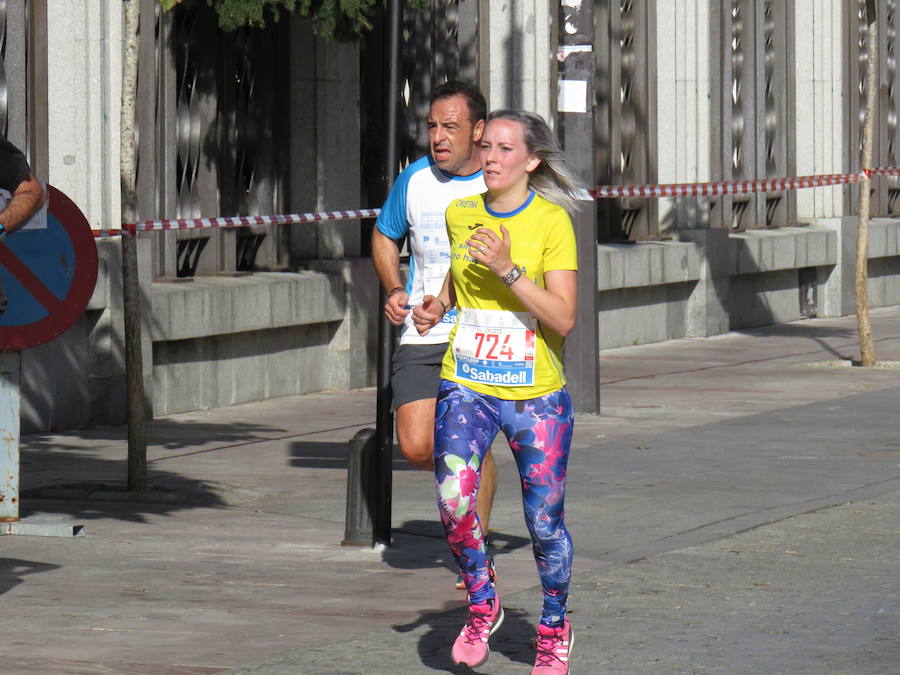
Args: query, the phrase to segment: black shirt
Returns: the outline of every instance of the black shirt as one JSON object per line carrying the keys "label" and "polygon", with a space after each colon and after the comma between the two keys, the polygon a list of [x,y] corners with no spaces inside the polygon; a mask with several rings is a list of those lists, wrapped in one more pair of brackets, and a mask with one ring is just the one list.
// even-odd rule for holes
{"label": "black shirt", "polygon": [[0,188],[1,188],[13,193],[31,172],[31,171],[24,154],[13,145],[4,137],[0,135]]}

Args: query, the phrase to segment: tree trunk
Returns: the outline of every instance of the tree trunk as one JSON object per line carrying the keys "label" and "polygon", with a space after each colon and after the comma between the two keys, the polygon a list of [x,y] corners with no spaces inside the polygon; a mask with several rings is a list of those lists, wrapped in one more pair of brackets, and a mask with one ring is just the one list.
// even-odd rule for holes
{"label": "tree trunk", "polygon": [[[856,267],[856,296],[858,331],[862,366],[871,367],[875,365],[876,359],[870,324],[868,290],[868,242],[870,211],[870,176],[866,173],[860,177],[859,184],[860,188]],[[877,23],[872,12],[869,17],[867,40],[866,107],[862,151],[862,171],[867,171],[871,168],[872,158],[875,104],[877,91],[876,73],[877,69]]]}
{"label": "tree trunk", "polygon": [[137,222],[135,130],[138,60],[139,0],[123,0],[124,21],[123,32],[123,72],[121,114],[121,148],[122,256],[123,299],[127,396],[128,442],[128,491],[143,491],[147,489],[145,417],[144,410],[143,368],[141,346],[140,296],[137,259],[137,232],[126,227]]}

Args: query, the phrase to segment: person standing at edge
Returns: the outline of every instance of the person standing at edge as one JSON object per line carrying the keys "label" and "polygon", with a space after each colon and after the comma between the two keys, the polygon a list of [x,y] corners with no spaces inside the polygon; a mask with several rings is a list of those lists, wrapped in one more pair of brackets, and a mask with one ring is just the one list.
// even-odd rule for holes
{"label": "person standing at edge", "polygon": [[[372,252],[375,268],[388,296],[384,309],[385,315],[394,326],[402,326],[399,346],[394,355],[391,382],[398,440],[402,454],[416,468],[430,470],[434,468],[433,442],[435,403],[442,360],[446,351],[449,332],[456,320],[455,312],[446,312],[440,324],[427,336],[420,336],[413,325],[409,307],[421,303],[425,295],[437,296],[449,267],[450,251],[446,231],[445,210],[454,199],[485,190],[477,146],[481,136],[487,111],[485,99],[476,86],[451,80],[438,87],[432,97],[427,122],[430,154],[412,163],[400,173],[381,211],[372,234]],[[496,488],[496,467],[490,453],[484,463],[481,495],[478,509],[486,534]],[[409,237],[410,262],[407,283],[402,285],[399,266],[400,243],[405,236]],[[459,577],[456,588],[466,588]]]}
{"label": "person standing at edge", "polygon": [[[4,137],[0,135],[0,190],[9,193],[9,197],[0,194],[0,242],[10,234],[24,226],[31,217],[40,210],[46,201],[47,197],[43,186],[33,175],[24,154]],[[0,317],[4,313],[8,303],[8,299],[0,284]]]}
{"label": "person standing at edge", "polygon": [[0,135],[0,189],[7,191],[11,195],[0,214],[0,240],[23,226],[42,207],[46,200],[46,196],[43,186],[33,175],[24,154],[4,137]]}
{"label": "person standing at edge", "polygon": [[479,146],[487,192],[451,202],[445,217],[451,246],[451,270],[438,296],[426,296],[412,312],[419,333],[426,335],[441,321],[447,307],[457,306],[458,316],[443,363],[436,410],[435,455],[438,506],[451,550],[464,576],[470,603],[467,619],[450,652],[454,663],[476,667],[488,660],[488,637],[503,624],[503,608],[488,571],[483,530],[472,504],[478,495],[481,462],[499,430],[504,431],[520,473],[525,518],[543,591],[543,605],[535,643],[537,652],[532,675],[566,674],[574,636],[566,614],[573,555],[572,541],[564,521],[565,484],[574,417],[562,364],[564,338],[576,325],[577,255],[574,228],[567,212],[575,209],[579,186],[544,119],[532,113],[504,110],[491,112]]}

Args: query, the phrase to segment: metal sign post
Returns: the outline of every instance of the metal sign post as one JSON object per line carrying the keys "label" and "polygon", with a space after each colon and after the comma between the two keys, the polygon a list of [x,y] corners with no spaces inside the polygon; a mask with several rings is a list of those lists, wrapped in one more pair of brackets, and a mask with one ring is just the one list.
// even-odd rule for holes
{"label": "metal sign post", "polygon": [[20,373],[20,352],[6,351],[0,353],[0,431],[0,495],[0,522],[5,523],[19,520],[19,424],[20,404],[19,395]]}
{"label": "metal sign post", "polygon": [[0,284],[8,304],[0,319],[0,534],[30,534],[50,536],[70,536],[84,533],[82,527],[35,519],[24,522],[19,518],[19,485],[20,467],[19,454],[21,351],[50,341],[71,327],[83,314],[95,286],[98,265],[96,244],[89,224],[75,204],[66,195],[50,186],[48,207],[20,230],[0,243]]}
{"label": "metal sign post", "polygon": [[[590,188],[595,187],[594,144],[594,9],[592,3],[561,0],[559,8],[559,75],[558,128],[565,156]],[[575,411],[582,413],[600,413],[599,376],[599,347],[597,252],[597,211],[595,203],[584,201],[580,210],[573,218],[578,250],[578,277],[577,322],[574,330],[566,340],[565,353],[566,371]]]}
{"label": "metal sign post", "polygon": [[[393,416],[390,409],[391,401],[390,375],[394,336],[393,327],[380,310],[386,301],[385,290],[381,288],[379,309],[378,362],[378,393],[376,431],[376,459],[374,472],[377,477],[376,501],[373,520],[373,542],[375,546],[391,546],[392,487],[393,437]],[[397,120],[400,87],[399,76],[399,39],[402,5],[401,0],[388,1],[388,69],[386,163],[387,193],[391,190],[397,165]]]}

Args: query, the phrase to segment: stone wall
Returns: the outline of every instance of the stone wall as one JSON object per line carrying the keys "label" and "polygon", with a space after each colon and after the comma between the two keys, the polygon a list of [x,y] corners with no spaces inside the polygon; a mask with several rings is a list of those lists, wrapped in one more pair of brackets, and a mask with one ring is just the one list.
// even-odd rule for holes
{"label": "stone wall", "polygon": [[[855,218],[822,219],[809,226],[729,233],[722,230],[687,230],[679,233],[680,241],[599,245],[598,262],[600,305],[600,349],[687,337],[703,337],[741,329],[790,321],[809,316],[839,316],[855,313],[855,264],[857,227]],[[900,220],[876,219],[871,222],[869,249],[869,297],[872,308],[899,303],[900,295]],[[801,307],[801,287],[811,279],[814,291],[804,299],[813,299],[813,308]]]}
{"label": "stone wall", "polygon": [[[157,415],[321,389],[373,385],[379,286],[369,259],[365,260],[358,221],[296,225],[289,228],[290,271],[151,282],[151,244],[140,239],[145,385],[151,414]],[[818,317],[854,313],[855,219],[843,217],[848,189],[837,187],[802,191],[796,195],[796,227],[740,232],[708,227],[713,200],[660,200],[663,241],[598,246],[600,349],[684,337],[698,337],[803,317],[801,289]],[[93,227],[119,227],[119,104],[121,73],[121,6],[111,3],[49,3],[47,60],[53,85],[48,92],[49,180],[79,204]],[[288,209],[297,212],[378,206],[361,203],[359,46],[320,41],[305,23],[292,16],[289,87],[283,99],[291,111]],[[64,337],[23,355],[22,418],[25,432],[123,423],[125,397],[119,247],[117,240],[99,240],[101,267],[97,288],[84,317]],[[709,17],[718,6],[708,0],[655,3],[655,89],[648,121],[659,140],[653,162],[662,183],[716,180],[713,152],[716,118],[712,109],[715,29]],[[795,4],[793,17],[792,108],[788,140],[795,175],[847,171],[843,64],[844,17],[839,0]],[[555,6],[529,0],[518,3],[489,3],[480,16],[487,16],[486,88],[490,107],[514,106],[535,110],[554,122],[556,102]],[[900,222],[875,218],[869,251],[871,306],[900,303]]]}

